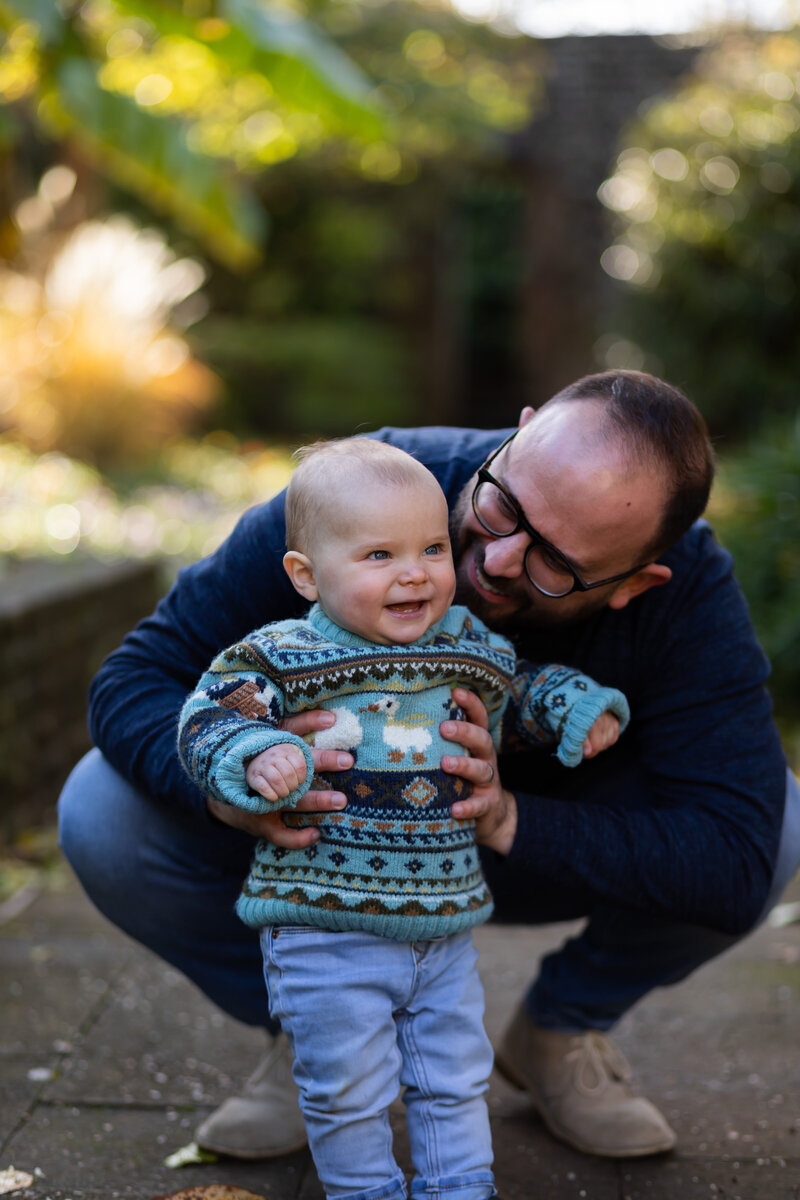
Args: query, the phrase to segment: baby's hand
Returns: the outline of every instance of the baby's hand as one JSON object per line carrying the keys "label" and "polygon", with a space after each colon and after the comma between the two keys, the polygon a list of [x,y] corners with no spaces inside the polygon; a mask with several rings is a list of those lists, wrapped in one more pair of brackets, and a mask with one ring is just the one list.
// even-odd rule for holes
{"label": "baby's hand", "polygon": [[300,786],[306,778],[306,761],[301,751],[292,743],[279,743],[262,752],[251,760],[246,769],[246,782],[251,788],[270,801],[280,800]]}
{"label": "baby's hand", "polygon": [[619,736],[619,722],[616,716],[606,711],[593,724],[583,745],[583,758],[591,758],[614,745],[617,741]]}

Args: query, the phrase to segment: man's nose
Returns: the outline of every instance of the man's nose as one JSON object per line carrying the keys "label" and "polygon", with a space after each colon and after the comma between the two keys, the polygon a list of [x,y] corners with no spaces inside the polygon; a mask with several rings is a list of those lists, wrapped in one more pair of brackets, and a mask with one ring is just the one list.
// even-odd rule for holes
{"label": "man's nose", "polygon": [[512,579],[523,576],[525,554],[531,540],[523,529],[517,533],[508,537],[491,539],[485,543],[484,568],[487,575]]}

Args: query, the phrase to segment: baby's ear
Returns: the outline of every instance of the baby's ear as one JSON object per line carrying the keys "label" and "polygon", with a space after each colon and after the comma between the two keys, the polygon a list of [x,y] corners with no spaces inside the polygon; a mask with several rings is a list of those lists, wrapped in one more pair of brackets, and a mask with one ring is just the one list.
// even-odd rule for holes
{"label": "baby's ear", "polygon": [[295,590],[309,601],[314,602],[318,599],[318,592],[315,581],[312,562],[307,556],[297,551],[288,551],[283,558],[283,565]]}

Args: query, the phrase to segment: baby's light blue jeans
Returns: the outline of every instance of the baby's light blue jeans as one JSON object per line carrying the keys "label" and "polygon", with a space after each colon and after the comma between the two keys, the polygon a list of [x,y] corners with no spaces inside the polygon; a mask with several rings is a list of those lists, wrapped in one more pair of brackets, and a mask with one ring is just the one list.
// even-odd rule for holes
{"label": "baby's light blue jeans", "polygon": [[265,927],[260,938],[271,1013],[286,1033],[294,1055],[294,1072],[315,1165],[328,1200],[407,1200],[406,1182],[394,1159],[388,1109],[402,1087],[414,1172],[410,1195],[415,1200],[487,1200],[494,1195],[489,1119],[485,1097],[494,1055],[483,1027],[483,989],[476,969],[477,957],[470,933],[415,943],[398,942],[366,932],[334,932],[307,926]]}

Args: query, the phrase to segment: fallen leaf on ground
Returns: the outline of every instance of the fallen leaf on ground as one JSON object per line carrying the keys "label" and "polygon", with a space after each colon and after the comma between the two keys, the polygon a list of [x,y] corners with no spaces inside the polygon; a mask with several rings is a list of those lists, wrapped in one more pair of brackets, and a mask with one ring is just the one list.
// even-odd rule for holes
{"label": "fallen leaf on ground", "polygon": [[770,913],[768,919],[768,924],[773,927],[783,927],[795,923],[800,922],[800,901],[793,901],[777,905]]}
{"label": "fallen leaf on ground", "polygon": [[153,1198],[153,1200],[267,1200],[264,1197],[234,1186],[217,1184],[208,1186],[195,1187],[166,1195]]}
{"label": "fallen leaf on ground", "polygon": [[202,1149],[196,1143],[192,1142],[170,1154],[164,1161],[165,1166],[174,1169],[186,1166],[207,1163],[216,1163],[219,1157],[216,1153]]}
{"label": "fallen leaf on ground", "polygon": [[[19,1189],[26,1188],[32,1185],[34,1181],[33,1176],[25,1172],[17,1170],[11,1166],[4,1170],[0,1171],[0,1195],[8,1194]],[[220,1200],[230,1200],[230,1198],[226,1198],[220,1197]]]}

